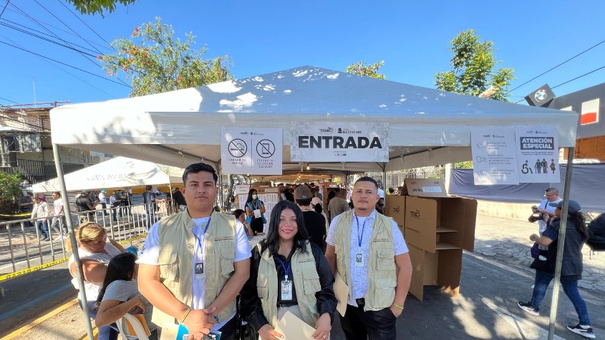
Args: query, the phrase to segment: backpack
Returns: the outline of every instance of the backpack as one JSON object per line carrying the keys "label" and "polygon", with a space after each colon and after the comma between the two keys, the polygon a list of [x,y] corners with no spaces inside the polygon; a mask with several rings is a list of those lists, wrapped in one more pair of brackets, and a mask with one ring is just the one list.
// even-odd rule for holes
{"label": "backpack", "polygon": [[586,243],[593,251],[605,251],[605,213],[602,213],[589,223],[588,228],[589,236]]}

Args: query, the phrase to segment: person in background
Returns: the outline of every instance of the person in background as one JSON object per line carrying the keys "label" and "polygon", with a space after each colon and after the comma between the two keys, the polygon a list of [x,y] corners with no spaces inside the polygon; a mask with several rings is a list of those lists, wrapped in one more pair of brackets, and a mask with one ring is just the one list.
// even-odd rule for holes
{"label": "person in background", "polygon": [[327,235],[329,228],[329,224],[327,216],[323,210],[321,198],[315,197],[311,200],[311,206],[314,210],[316,212],[320,214],[324,217],[326,234]]}
{"label": "person in background", "polygon": [[231,215],[217,212],[213,210],[218,191],[217,182],[218,176],[211,165],[203,163],[195,163],[188,166],[183,173],[183,194],[187,202],[187,210],[164,218],[151,227],[138,261],[139,265],[138,283],[140,292],[154,305],[153,322],[159,327],[177,327],[180,323],[188,329],[190,340],[202,339],[211,332],[222,332],[220,340],[231,340],[235,338],[236,322],[236,298],[250,274],[250,249],[243,225]]}
{"label": "person in background", "polygon": [[156,195],[152,189],[152,185],[146,185],[146,191],[142,194],[143,198],[143,203],[145,204],[145,208],[147,221],[147,228],[150,228],[152,224],[152,221],[155,222],[156,199]]}
{"label": "person in background", "polygon": [[292,313],[314,328],[313,339],[320,340],[328,339],[337,303],[333,290],[334,277],[323,253],[316,245],[308,241],[308,235],[304,225],[302,212],[296,204],[286,200],[278,203],[272,210],[267,237],[252,250],[252,261],[250,277],[242,290],[241,297],[242,315],[259,334],[261,339],[278,339],[284,337],[275,330],[279,319],[287,312]]}
{"label": "person in background", "polygon": [[331,222],[336,216],[346,211],[350,210],[349,205],[346,200],[347,191],[345,189],[337,188],[334,191],[335,195],[329,202],[327,210],[328,210],[328,216]]}
{"label": "person in background", "polygon": [[36,196],[33,198],[34,204],[31,216],[31,222],[35,224],[40,232],[40,241],[49,241],[50,238],[47,219],[49,215],[48,207],[46,202],[41,201],[40,197]]}
{"label": "person in background", "polygon": [[407,246],[396,222],[392,219],[376,212],[375,207],[379,197],[377,192],[378,186],[375,180],[370,177],[361,177],[355,182],[352,195],[354,210],[347,211],[337,216],[332,220],[327,238],[326,257],[335,275],[339,275],[349,288],[349,295],[345,316],[341,318],[341,324],[347,339],[378,339],[397,340],[396,319],[403,311],[412,276],[412,266]]}
{"label": "person in background", "polygon": [[79,214],[80,222],[90,221],[94,221],[94,217],[96,209],[94,207],[93,202],[90,197],[89,191],[84,190],[77,198],[75,203],[76,207],[78,213],[86,212],[86,214]]}
{"label": "person in background", "polygon": [[[102,287],[99,292],[96,302],[96,310],[95,325],[98,327],[109,325],[117,321],[127,313],[136,314],[144,314],[145,321],[151,333],[150,340],[157,340],[157,327],[151,322],[152,306],[138,291],[136,279],[137,274],[136,263],[136,255],[129,252],[125,252],[112,258],[107,267],[105,276]],[[131,335],[126,335],[130,339],[138,339]]]}
{"label": "person in background", "polygon": [[174,210],[179,211],[184,211],[186,208],[187,204],[185,199],[182,193],[179,188],[174,188],[173,191],[173,201],[176,209]]}
{"label": "person in background", "polygon": [[30,214],[32,211],[34,203],[32,197],[33,193],[29,192],[26,192],[20,199],[20,209],[22,213],[25,213]]}
{"label": "person in background", "polygon": [[52,241],[58,241],[64,239],[68,234],[65,216],[63,200],[62,200],[60,192],[57,191],[52,193],[53,203],[53,218],[51,224],[51,228],[57,233],[57,237]]}
{"label": "person in background", "polygon": [[[74,248],[69,239],[65,243],[67,251],[73,252],[77,251],[80,259],[86,297],[86,301],[91,318],[95,318],[96,314],[94,311],[95,303],[104,280],[108,264],[111,259],[125,251],[123,247],[112,239],[108,238],[106,230],[101,226],[93,222],[83,222],[75,232],[77,244]],[[99,327],[99,340],[113,339],[117,339],[118,332],[110,326]],[[69,272],[73,278],[72,283],[75,288],[79,290],[79,282],[77,278],[77,269],[73,254],[69,260],[68,264]]]}
{"label": "person in background", "polygon": [[43,202],[46,202],[47,200],[45,195],[43,194],[45,193],[36,193],[35,196],[41,198],[39,199]]}
{"label": "person in background", "polygon": [[107,216],[108,214],[106,210],[107,206],[107,202],[106,191],[104,188],[103,190],[101,190],[98,196],[99,202],[101,204],[104,216]]}
{"label": "person in background", "polygon": [[[562,261],[560,281],[563,290],[574,306],[579,319],[579,324],[567,326],[568,330],[587,338],[595,338],[586,304],[578,289],[578,281],[582,279],[583,265],[582,247],[588,238],[588,230],[585,223],[585,219],[582,213],[580,204],[574,200],[569,200],[565,238]],[[532,264],[532,268],[536,269],[535,282],[530,302],[518,302],[518,307],[532,315],[539,315],[539,308],[550,283],[554,277],[556,259],[563,201],[559,201],[556,205],[555,218],[541,234],[531,234],[529,239],[541,245],[549,247],[547,251],[541,252],[545,259],[536,258]]]}
{"label": "person in background", "polygon": [[[255,235],[263,232],[264,227],[264,223],[266,223],[266,220],[264,216],[265,211],[266,211],[264,203],[258,198],[257,189],[250,189],[249,192],[245,207],[246,215],[246,220],[250,225]],[[257,215],[254,214],[258,211]]]}
{"label": "person in background", "polygon": [[109,198],[109,204],[111,208],[112,221],[115,222],[117,222],[116,212],[118,208],[119,204],[116,197],[116,192],[112,192]]}
{"label": "person in background", "polygon": [[545,190],[544,198],[538,206],[532,206],[531,208],[533,213],[540,213],[543,217],[538,221],[539,227],[539,233],[542,233],[546,229],[548,220],[554,217],[556,208],[553,206],[549,205],[549,203],[557,203],[563,200],[559,196],[559,190],[553,187],[550,187]]}
{"label": "person in background", "polygon": [[326,246],[325,240],[326,234],[326,230],[325,226],[326,222],[323,216],[317,213],[311,208],[312,194],[311,190],[305,185],[301,185],[296,189],[294,194],[295,198],[295,203],[301,208],[304,219],[303,223],[310,238],[309,240],[320,248],[323,254],[325,252]]}
{"label": "person in background", "polygon": [[235,215],[236,220],[240,221],[244,226],[246,233],[248,237],[253,237],[254,235],[254,231],[253,233],[252,229],[246,220],[246,215],[244,210],[240,209],[236,209],[233,213],[234,217]]}

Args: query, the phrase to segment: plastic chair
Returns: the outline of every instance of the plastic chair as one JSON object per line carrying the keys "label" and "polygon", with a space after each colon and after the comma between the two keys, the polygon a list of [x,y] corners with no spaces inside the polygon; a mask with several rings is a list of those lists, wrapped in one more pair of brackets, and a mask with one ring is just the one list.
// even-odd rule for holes
{"label": "plastic chair", "polygon": [[118,319],[116,323],[120,332],[124,336],[128,335],[131,336],[136,336],[140,340],[149,340],[148,335],[150,334],[147,325],[143,325],[141,321],[135,316],[127,313],[122,318]]}

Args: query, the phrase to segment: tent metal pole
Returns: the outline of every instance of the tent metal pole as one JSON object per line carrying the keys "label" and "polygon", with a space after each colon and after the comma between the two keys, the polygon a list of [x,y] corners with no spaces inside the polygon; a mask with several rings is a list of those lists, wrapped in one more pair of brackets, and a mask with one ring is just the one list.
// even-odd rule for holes
{"label": "tent metal pole", "polygon": [[53,143],[52,146],[56,171],[64,207],[65,220],[69,232],[70,240],[72,247],[72,253],[77,271],[77,276],[79,288],[80,300],[82,302],[81,306],[85,316],[87,333],[89,340],[93,340],[94,338],[90,314],[88,307],[86,294],[85,292],[83,275],[81,262],[79,257],[78,248],[78,243],[75,235],[71,217],[70,205],[68,199],[66,187],[64,179],[64,174],[61,165],[59,146]]}
{"label": "tent metal pole", "polygon": [[548,340],[553,340],[554,336],[560,290],[560,278],[566,233],[568,209],[570,192],[574,153],[575,148],[571,146],[568,150],[568,155],[564,187],[564,193],[559,232],[555,271],[554,276],[554,281],[551,301],[551,305],[549,323]]}

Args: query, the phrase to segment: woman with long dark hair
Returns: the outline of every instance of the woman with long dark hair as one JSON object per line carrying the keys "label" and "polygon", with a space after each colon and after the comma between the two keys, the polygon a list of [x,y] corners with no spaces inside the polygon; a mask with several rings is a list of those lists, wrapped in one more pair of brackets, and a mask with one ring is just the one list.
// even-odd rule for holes
{"label": "woman with long dark hair", "polygon": [[[587,338],[595,338],[585,302],[578,291],[578,280],[582,279],[583,263],[582,247],[588,238],[588,233],[579,203],[573,199],[569,201],[565,241],[563,249],[563,254],[560,281],[565,293],[572,303],[578,315],[579,321],[577,325],[567,326],[568,330]],[[530,314],[539,316],[539,307],[554,276],[554,266],[556,255],[561,218],[562,200],[556,204],[555,218],[544,231],[541,236],[537,234],[532,234],[529,239],[549,249],[540,252],[540,256],[534,260],[531,267],[536,270],[535,284],[530,302],[519,302],[517,306]]]}
{"label": "woman with long dark hair", "polygon": [[[137,287],[136,276],[136,256],[132,253],[126,252],[112,258],[108,265],[104,281],[96,302],[97,308],[97,312],[94,323],[98,326],[108,325],[123,317],[126,313],[139,314],[144,314],[147,325],[151,332],[150,339],[157,339],[156,328],[151,322],[151,316],[152,306],[139,292]],[[134,339],[131,334],[129,339]]]}
{"label": "woman with long dark hair", "polygon": [[[266,220],[263,214],[266,212],[265,206],[263,202],[258,198],[257,190],[252,188],[249,192],[245,207],[246,215],[246,219],[249,224],[255,235],[263,232],[264,224]],[[256,214],[255,211],[259,211]]]}
{"label": "woman with long dark hair", "polygon": [[325,339],[329,338],[333,316],[337,302],[333,290],[334,276],[324,255],[318,246],[309,242],[309,237],[304,224],[302,210],[294,203],[286,200],[278,203],[272,210],[267,237],[252,250],[252,259],[250,276],[241,293],[242,314],[262,339],[277,339],[283,335],[275,331],[279,318],[289,311],[317,330],[313,334],[313,339]]}

